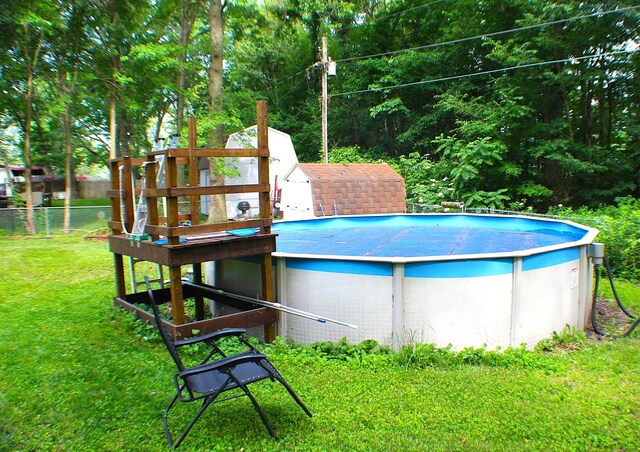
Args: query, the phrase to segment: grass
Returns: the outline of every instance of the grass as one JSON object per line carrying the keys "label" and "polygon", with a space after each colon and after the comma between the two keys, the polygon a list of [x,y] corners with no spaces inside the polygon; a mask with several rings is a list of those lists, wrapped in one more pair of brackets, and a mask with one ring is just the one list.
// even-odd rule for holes
{"label": "grass", "polygon": [[[513,351],[515,359],[490,365],[491,360],[457,359],[412,366],[400,355],[379,353],[328,358],[316,349],[291,348],[280,342],[264,350],[315,414],[309,420],[280,387],[266,382],[257,386],[257,395],[278,434],[278,440],[270,438],[245,397],[215,406],[202,418],[184,444],[182,450],[319,450],[636,450],[640,440],[640,345],[637,332],[629,339],[586,344],[574,351],[559,350],[550,354]],[[172,377],[175,368],[153,332],[111,306],[114,290],[112,257],[105,243],[70,237],[50,239],[0,239],[0,308],[2,322],[0,336],[0,450],[166,450],[161,413],[173,394]],[[617,285],[624,300],[640,299],[638,285],[629,283]],[[180,406],[181,413],[191,413],[194,406]],[[465,356],[473,358],[484,353],[469,350]],[[637,301],[628,303],[639,312]]]}
{"label": "grass", "polygon": [[[110,206],[111,200],[107,198],[102,198],[98,199],[72,199],[70,204],[74,207],[83,206]],[[64,200],[53,199],[51,207],[64,207]]]}

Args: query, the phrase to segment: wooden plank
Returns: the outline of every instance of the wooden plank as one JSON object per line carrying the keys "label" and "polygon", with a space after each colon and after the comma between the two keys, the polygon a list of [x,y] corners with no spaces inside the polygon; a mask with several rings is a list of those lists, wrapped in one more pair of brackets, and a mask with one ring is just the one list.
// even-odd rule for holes
{"label": "wooden plank", "polygon": [[201,321],[191,322],[184,325],[175,325],[175,336],[180,338],[193,337],[193,330],[199,331],[201,334],[205,334],[225,328],[250,328],[274,322],[273,309],[265,308],[258,308],[250,310],[218,317]]}
{"label": "wooden plank", "polygon": [[201,186],[179,187],[155,188],[147,188],[144,192],[145,196],[150,197],[167,197],[190,196],[217,195],[236,193],[268,193],[270,189],[268,182],[267,184],[236,185],[216,186]]}
{"label": "wooden plank", "polygon": [[172,149],[161,151],[167,155],[167,157],[175,157],[190,158],[195,157],[199,158],[222,157],[236,157],[240,158],[247,157],[258,157],[267,156],[264,149],[220,149],[200,148],[191,150],[187,148],[180,148],[176,149]]}
{"label": "wooden plank", "polygon": [[137,241],[131,240],[125,235],[109,235],[109,248],[112,253],[128,256],[167,266],[178,265],[186,265],[237,257],[270,253],[276,250],[276,235],[259,235],[245,237],[223,236],[218,238],[190,241],[176,245],[158,245],[151,241]]}
{"label": "wooden plank", "polygon": [[115,159],[110,159],[110,163],[112,162],[119,166],[120,165],[126,160],[130,161],[130,162],[132,166],[141,166],[145,163],[145,159],[141,158],[127,156],[123,156]]}
{"label": "wooden plank", "polygon": [[272,223],[272,219],[257,219],[253,220],[219,223],[203,224],[191,226],[178,226],[174,227],[164,226],[155,226],[147,225],[147,231],[151,234],[156,234],[168,237],[180,237],[192,235],[222,232],[230,230],[252,228],[264,228],[269,227]]}
{"label": "wooden plank", "polygon": [[[199,321],[185,323],[180,325],[165,321],[164,324],[168,331],[176,338],[183,339],[195,336],[194,332],[198,332],[198,334],[205,334],[225,328],[250,328],[263,325],[274,321],[274,316],[275,310],[266,308],[257,308],[249,310]],[[152,313],[130,303],[125,299],[121,297],[114,297],[114,306],[125,309],[127,311],[135,313],[137,318],[155,325],[155,319]]]}

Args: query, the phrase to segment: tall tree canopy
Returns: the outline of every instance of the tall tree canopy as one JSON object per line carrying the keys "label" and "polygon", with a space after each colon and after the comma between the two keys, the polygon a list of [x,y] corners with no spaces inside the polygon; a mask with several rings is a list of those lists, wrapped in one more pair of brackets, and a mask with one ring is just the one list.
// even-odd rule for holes
{"label": "tall tree canopy", "polygon": [[[330,57],[338,64],[338,75],[329,79],[329,128],[330,158],[334,161],[388,160],[406,177],[410,201],[430,203],[453,199],[480,206],[547,208],[555,204],[586,205],[612,202],[619,196],[640,196],[640,152],[639,9],[630,1],[426,0],[236,0],[201,2],[182,0],[72,0],[6,0],[0,18],[0,115],[7,126],[19,124],[23,165],[41,164],[72,179],[76,166],[107,162],[109,155],[144,154],[158,136],[181,131],[186,114],[208,119],[220,142],[226,134],[253,123],[256,98],[269,100],[271,125],[292,135],[300,160],[319,162],[321,145],[320,108],[320,38],[328,37]],[[222,40],[224,52],[212,49]],[[221,73],[222,84],[212,83]]]}

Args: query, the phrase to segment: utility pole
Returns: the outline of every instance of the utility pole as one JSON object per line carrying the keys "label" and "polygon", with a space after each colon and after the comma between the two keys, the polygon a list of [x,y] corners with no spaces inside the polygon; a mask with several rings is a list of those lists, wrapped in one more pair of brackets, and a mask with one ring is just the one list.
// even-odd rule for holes
{"label": "utility pole", "polygon": [[324,162],[328,164],[328,117],[327,119],[328,111],[328,83],[327,79],[328,71],[328,60],[327,37],[322,37],[322,59],[321,63],[322,73],[322,100],[321,117],[322,123],[322,145],[324,157]]}

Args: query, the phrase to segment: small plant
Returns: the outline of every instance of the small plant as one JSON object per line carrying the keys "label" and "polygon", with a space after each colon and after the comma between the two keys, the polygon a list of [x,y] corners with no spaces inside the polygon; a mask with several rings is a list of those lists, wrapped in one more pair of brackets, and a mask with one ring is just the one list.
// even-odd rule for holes
{"label": "small plant", "polygon": [[566,325],[564,329],[559,333],[554,331],[551,338],[543,339],[536,345],[535,350],[541,352],[550,352],[558,349],[569,350],[574,350],[582,348],[587,342],[587,337],[585,332],[576,328],[575,326]]}

